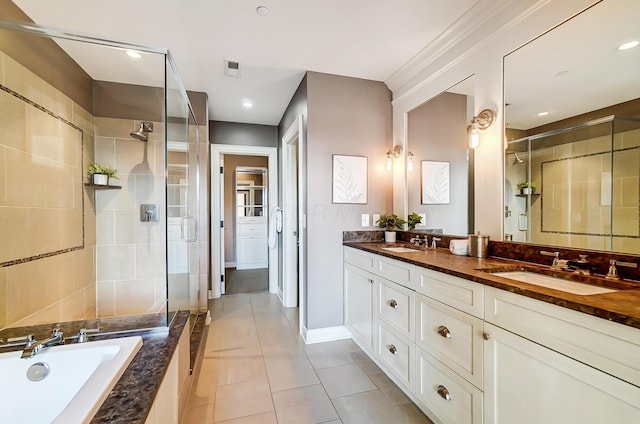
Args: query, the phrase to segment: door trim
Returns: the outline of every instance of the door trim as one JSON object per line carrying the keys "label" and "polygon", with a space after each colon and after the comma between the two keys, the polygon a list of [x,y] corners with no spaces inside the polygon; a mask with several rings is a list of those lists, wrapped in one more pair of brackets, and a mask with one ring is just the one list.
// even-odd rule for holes
{"label": "door trim", "polygon": [[[237,145],[211,144],[211,187],[215,188],[219,187],[222,180],[219,170],[221,165],[220,156],[226,154],[256,156],[266,156],[268,160],[268,195],[269,209],[268,230],[270,231],[273,224],[272,213],[278,203],[278,155],[277,148],[273,147],[247,146]],[[211,243],[212,283],[213,299],[221,296],[220,276],[224,274],[224,263],[221,257],[220,247],[222,232],[219,223],[223,218],[220,210],[222,202],[220,190],[215,190],[211,195],[211,212],[212,216],[211,223]],[[278,286],[278,244],[273,248],[269,248],[269,293],[276,293]]]}

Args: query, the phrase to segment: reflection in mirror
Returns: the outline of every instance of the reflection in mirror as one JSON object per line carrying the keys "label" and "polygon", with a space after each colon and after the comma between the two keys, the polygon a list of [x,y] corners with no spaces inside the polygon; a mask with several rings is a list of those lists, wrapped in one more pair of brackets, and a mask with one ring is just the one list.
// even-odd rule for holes
{"label": "reflection in mirror", "polygon": [[[413,212],[426,215],[421,224],[416,227],[416,231],[442,232],[446,234],[464,236],[473,231],[473,153],[468,147],[468,125],[473,116],[473,77],[469,77],[451,88],[414,109],[408,114],[408,133],[407,150],[413,154],[413,170],[407,170],[408,215]],[[431,172],[431,170],[439,170],[444,172]]]}
{"label": "reflection in mirror", "polygon": [[504,66],[506,133],[507,143],[505,155],[505,239],[540,244],[640,254],[639,178],[640,174],[640,88],[637,71],[640,67],[640,48],[619,50],[619,46],[638,37],[636,20],[640,10],[640,2],[604,0],[505,57]]}

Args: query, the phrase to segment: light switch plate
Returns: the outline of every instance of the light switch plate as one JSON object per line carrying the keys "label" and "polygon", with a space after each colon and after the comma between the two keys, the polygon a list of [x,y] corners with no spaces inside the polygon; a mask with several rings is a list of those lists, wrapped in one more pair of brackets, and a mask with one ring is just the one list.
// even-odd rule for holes
{"label": "light switch plate", "polygon": [[370,226],[369,219],[369,214],[362,214],[361,217],[361,227],[368,227]]}
{"label": "light switch plate", "polygon": [[373,214],[373,218],[372,223],[373,226],[376,226],[378,221],[380,218],[380,214]]}

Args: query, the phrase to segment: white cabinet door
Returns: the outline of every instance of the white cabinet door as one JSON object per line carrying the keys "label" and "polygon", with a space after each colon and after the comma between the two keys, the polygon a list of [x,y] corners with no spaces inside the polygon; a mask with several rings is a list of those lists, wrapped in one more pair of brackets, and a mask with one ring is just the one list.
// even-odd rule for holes
{"label": "white cabinet door", "polygon": [[485,424],[567,424],[640,423],[640,388],[632,385],[493,325],[485,323],[485,335],[491,337],[484,343],[485,383]]}
{"label": "white cabinet door", "polygon": [[237,256],[236,267],[238,270],[247,269],[268,268],[268,252],[267,237],[263,235],[258,235],[254,236],[237,236]]}
{"label": "white cabinet door", "polygon": [[374,276],[360,269],[349,264],[345,263],[344,268],[345,313],[345,324],[352,333],[352,337],[366,350],[371,354],[373,347],[373,314]]}

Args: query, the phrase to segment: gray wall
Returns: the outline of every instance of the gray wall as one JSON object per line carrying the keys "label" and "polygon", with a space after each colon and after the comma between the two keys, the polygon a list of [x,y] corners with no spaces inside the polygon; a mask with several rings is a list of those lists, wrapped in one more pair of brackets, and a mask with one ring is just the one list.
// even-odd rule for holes
{"label": "gray wall", "polygon": [[[468,235],[468,180],[469,172],[467,158],[467,96],[453,93],[443,93],[410,112],[408,120],[408,141],[409,149],[414,155],[414,170],[408,174],[409,212],[426,213],[426,227],[443,229],[445,234]],[[421,163],[425,160],[450,162],[450,204],[426,205],[421,204]]]}
{"label": "gray wall", "polygon": [[[307,125],[307,255],[307,328],[312,329],[344,325],[343,323],[342,231],[360,229],[360,214],[392,212],[392,178],[386,168],[386,151],[391,147],[392,131],[392,117],[391,94],[385,83],[312,72],[307,73],[308,120]],[[367,205],[332,204],[332,154],[368,156],[368,201]]]}
{"label": "gray wall", "polygon": [[239,123],[216,121],[209,121],[209,139],[211,143],[218,144],[241,145],[267,147],[278,147],[278,127],[274,126]]}

